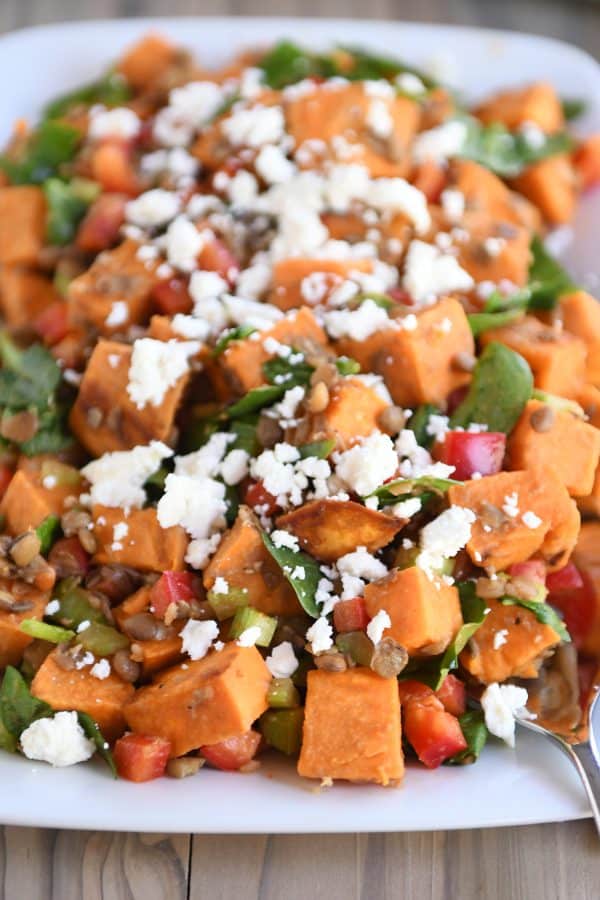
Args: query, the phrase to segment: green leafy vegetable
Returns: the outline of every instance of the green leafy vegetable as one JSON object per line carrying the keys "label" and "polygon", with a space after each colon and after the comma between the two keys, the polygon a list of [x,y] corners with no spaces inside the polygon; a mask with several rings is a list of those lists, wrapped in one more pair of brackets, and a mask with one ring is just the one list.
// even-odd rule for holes
{"label": "green leafy vegetable", "polygon": [[501,603],[508,606],[513,605],[520,606],[533,612],[538,620],[543,624],[550,626],[560,637],[564,642],[571,642],[571,638],[567,629],[563,621],[554,608],[544,601],[536,600],[529,600],[507,596],[502,598]]}
{"label": "green leafy vegetable", "polygon": [[527,309],[531,298],[531,292],[528,287],[524,287],[510,294],[504,294],[497,290],[493,291],[486,300],[483,308],[483,312],[489,314],[517,310],[519,311]]}
{"label": "green leafy vegetable", "polygon": [[472,422],[486,424],[490,431],[510,433],[517,421],[525,405],[531,396],[533,387],[533,377],[528,363],[516,352],[497,342],[491,342],[485,349],[477,362],[467,396],[451,416],[450,423],[452,428],[468,426]]}
{"label": "green leafy vegetable", "polygon": [[289,385],[266,385],[251,390],[242,398],[229,406],[226,411],[227,418],[237,418],[251,414],[271,405],[282,398]]}
{"label": "green leafy vegetable", "polygon": [[534,235],[531,244],[532,261],[529,271],[529,289],[530,293],[529,308],[536,309],[553,309],[560,295],[575,289],[575,285],[571,278],[561,265],[549,254],[540,238]]}
{"label": "green leafy vegetable", "polygon": [[60,518],[54,514],[49,514],[40,524],[36,529],[36,533],[41,543],[40,551],[41,555],[46,556],[51,548],[55,540],[60,529]]}
{"label": "green leafy vegetable", "polygon": [[117,772],[113,757],[110,748],[99,727],[89,714],[82,712],[77,712],[78,721],[87,738],[91,740],[94,744],[97,752],[106,763],[114,777],[117,778]]}
{"label": "green leafy vegetable", "polygon": [[314,618],[319,618],[320,612],[315,597],[319,582],[323,575],[317,562],[310,556],[302,551],[296,551],[284,546],[276,547],[267,532],[262,532],[263,543],[273,558],[281,568],[284,575],[294,590],[301,605],[307,614]]}
{"label": "green leafy vegetable", "polygon": [[263,71],[265,82],[272,88],[279,89],[312,76],[328,77],[336,74],[337,70],[334,64],[324,56],[320,56],[304,50],[289,40],[282,40],[263,57],[257,66]]}
{"label": "green leafy vegetable", "polygon": [[335,439],[328,439],[330,440],[325,440],[313,442],[301,445],[297,448],[301,458],[314,457],[321,459],[327,459],[334,449],[336,444]]}
{"label": "green leafy vegetable", "polygon": [[472,333],[475,338],[486,331],[506,325],[518,320],[522,317],[523,312],[520,308],[494,312],[469,313],[467,316]]}
{"label": "green leafy vegetable", "polygon": [[586,101],[580,98],[562,98],[561,103],[564,118],[568,121],[572,121],[578,118],[586,112],[588,105]]}
{"label": "green leafy vegetable", "polygon": [[[81,180],[74,179],[69,184],[57,178],[51,178],[44,182],[43,188],[47,204],[47,239],[50,244],[57,245],[66,245],[73,241],[78,227],[91,201],[88,197],[95,193],[82,187]],[[87,184],[96,184],[91,181]]]}
{"label": "green leafy vegetable", "polygon": [[75,636],[75,632],[64,628],[34,619],[25,619],[20,624],[19,628],[26,634],[34,638],[58,644],[69,641]]}
{"label": "green leafy vegetable", "polygon": [[0,716],[6,730],[16,738],[35,720],[53,715],[53,710],[47,703],[32,696],[26,682],[17,669],[12,666],[7,666],[0,688]]}
{"label": "green leafy vegetable", "polygon": [[396,59],[386,57],[353,47],[341,46],[342,50],[351,57],[351,64],[344,64],[344,71],[340,73],[351,80],[366,80],[391,79],[403,74],[412,74],[419,78],[427,89],[431,89],[437,86],[437,82],[423,71]]}
{"label": "green leafy vegetable", "polygon": [[213,350],[213,357],[220,356],[233,341],[242,340],[252,334],[257,330],[252,326],[248,325],[239,325],[237,327],[227,330],[218,340]]}
{"label": "green leafy vegetable", "polygon": [[263,372],[268,382],[275,385],[284,387],[286,390],[295,386],[308,384],[314,368],[303,359],[296,361],[292,361],[296,354],[293,350],[290,356],[283,358],[278,356],[266,361],[263,365]]}
{"label": "green leafy vegetable", "polygon": [[427,426],[431,415],[440,414],[441,410],[436,406],[432,404],[423,404],[416,409],[408,421],[406,427],[407,429],[412,430],[419,445],[426,448],[430,446],[434,439],[433,435],[427,434]]}
{"label": "green leafy vegetable", "polygon": [[346,356],[341,356],[336,359],[335,364],[339,375],[346,376],[360,373],[360,364],[355,360]]}
{"label": "green leafy vegetable", "polygon": [[64,116],[75,106],[90,106],[94,104],[102,104],[108,107],[122,105],[131,98],[132,92],[124,77],[116,72],[110,72],[97,81],[80,87],[56,98],[47,105],[44,110],[44,116],[48,119],[56,119]]}
{"label": "green leafy vegetable", "polygon": [[487,741],[489,732],[486,726],[483,713],[479,710],[469,710],[462,715],[457,717],[467,744],[466,749],[456,754],[446,761],[446,764],[455,765],[462,765],[474,763],[481,753]]}
{"label": "green leafy vegetable", "polygon": [[401,478],[384,484],[369,495],[378,497],[380,507],[394,504],[402,500],[414,497],[422,497],[426,494],[435,494],[442,497],[452,485],[457,485],[463,483],[457,480],[428,476],[423,476],[416,478]]}
{"label": "green leafy vegetable", "polygon": [[4,171],[12,184],[40,184],[57,173],[60,166],[73,158],[81,138],[81,134],[78,129],[59,121],[45,121],[32,133],[24,148],[19,152],[19,158],[13,158],[7,154],[0,155],[0,171]]}
{"label": "green leafy vegetable", "polygon": [[249,416],[246,418],[239,418],[232,421],[229,429],[231,433],[235,435],[235,440],[229,446],[228,450],[237,449],[242,449],[249,453],[250,456],[255,456],[259,449],[259,443],[257,437],[257,416]]}
{"label": "green leafy vegetable", "polygon": [[459,155],[476,162],[503,177],[513,177],[519,174],[529,165],[555,155],[570,151],[573,145],[573,139],[566,133],[560,133],[545,135],[543,141],[534,144],[528,141],[525,132],[510,132],[503,124],[497,123],[485,125],[472,118],[466,120],[467,128],[467,136]]}

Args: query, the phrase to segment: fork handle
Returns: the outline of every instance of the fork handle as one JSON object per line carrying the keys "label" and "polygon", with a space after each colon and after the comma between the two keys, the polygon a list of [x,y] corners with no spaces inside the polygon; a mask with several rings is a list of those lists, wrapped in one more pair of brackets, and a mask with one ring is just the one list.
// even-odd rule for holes
{"label": "fork handle", "polygon": [[600,836],[600,763],[587,741],[579,744],[571,745],[564,742],[565,750],[572,758],[578,770],[589,800],[597,829]]}

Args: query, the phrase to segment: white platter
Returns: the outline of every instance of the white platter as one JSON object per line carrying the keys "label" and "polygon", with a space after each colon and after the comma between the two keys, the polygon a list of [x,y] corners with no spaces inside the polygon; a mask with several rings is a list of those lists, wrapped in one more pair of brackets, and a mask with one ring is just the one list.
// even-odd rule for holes
{"label": "white platter", "polygon": [[[473,828],[569,820],[590,815],[579,781],[559,752],[533,735],[520,733],[516,752],[493,742],[477,766],[430,771],[410,766],[402,788],[386,790],[374,787],[339,785],[317,794],[310,783],[298,779],[290,765],[266,758],[259,773],[243,775],[204,770],[196,777],[182,781],[163,779],[143,785],[112,780],[98,762],[57,770],[0,752],[0,820],[3,824],[126,831],[221,833],[368,832]],[[315,48],[338,43],[354,44],[395,55],[419,66],[436,60],[452,64],[454,83],[471,99],[498,87],[543,78],[551,80],[563,96],[585,98],[590,108],[579,126],[583,133],[600,131],[600,66],[582,51],[554,40],[491,30],[372,21],[311,19],[165,18],[89,22],[33,28],[0,37],[0,82],[5,85],[0,102],[0,145],[5,141],[15,118],[35,115],[49,98],[96,76],[128,44],[149,29],[159,30],[193,50],[208,65],[222,62],[243,45],[265,44],[286,36]],[[600,274],[596,245],[600,218],[600,190],[584,199],[575,224],[575,239],[564,256],[574,276],[591,284]]]}

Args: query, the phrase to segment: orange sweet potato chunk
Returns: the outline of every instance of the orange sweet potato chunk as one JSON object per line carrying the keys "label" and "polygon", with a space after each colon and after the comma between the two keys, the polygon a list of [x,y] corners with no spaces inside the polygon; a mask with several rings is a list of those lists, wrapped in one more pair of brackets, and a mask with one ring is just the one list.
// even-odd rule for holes
{"label": "orange sweet potato chunk", "polygon": [[[552,468],[572,496],[584,496],[591,492],[600,454],[600,430],[567,410],[561,409],[552,410],[539,401],[531,400],[527,404],[509,440],[508,449],[511,469],[532,469],[540,466]],[[548,409],[552,417],[552,424],[547,430],[537,431],[533,424],[543,409]]]}
{"label": "orange sweet potato chunk", "polygon": [[575,171],[570,157],[566,154],[554,156],[531,165],[520,175],[513,179],[513,186],[537,207],[546,221],[551,225],[558,225],[570,222],[573,217],[577,200],[577,191]]}
{"label": "orange sweet potato chunk", "polygon": [[307,411],[298,426],[291,426],[285,433],[285,439],[295,444],[326,440],[334,440],[338,450],[346,450],[362,437],[366,437],[379,428],[379,416],[389,405],[388,401],[382,398],[375,388],[358,378],[346,377],[335,382],[329,389],[329,401],[327,406],[322,412],[314,413]]}
{"label": "orange sweet potato chunk", "polygon": [[[76,325],[89,327],[104,336],[126,331],[132,324],[142,324],[147,321],[151,308],[151,292],[156,280],[154,273],[157,266],[156,261],[142,261],[137,257],[138,243],[129,239],[114,249],[105,251],[98,255],[88,270],[71,281],[68,290],[68,303],[71,320]],[[126,303],[126,317],[123,322],[119,316],[112,325],[110,319],[114,302]]]}
{"label": "orange sweet potato chunk", "polygon": [[216,552],[205,569],[203,575],[203,584],[208,591],[212,588],[217,577],[222,576],[231,587],[247,590],[248,605],[270,615],[294,615],[302,611],[294,591],[284,576],[279,566],[273,559],[265,547],[261,537],[260,530],[255,516],[247,507],[241,506],[233,527],[225,534]]}
{"label": "orange sweet potato chunk", "polygon": [[207,744],[213,744],[248,731],[252,724],[268,707],[266,696],[271,677],[269,671],[256,647],[240,647],[235,643],[228,643],[222,651],[211,653],[203,659],[186,663],[186,668],[177,666],[159,674],[153,684],[139,689],[124,710],[128,726],[133,732],[163,737],[171,741],[171,757],[179,756]]}
{"label": "orange sweet potato chunk", "polygon": [[[471,675],[484,684],[504,681],[509,678],[535,678],[545,654],[560,642],[560,637],[551,627],[540,622],[533,612],[518,605],[506,606],[496,600],[490,600],[486,602],[490,610],[483,622],[460,655],[460,663]],[[495,649],[494,645],[495,635],[501,630],[505,631],[505,643]]]}
{"label": "orange sweet potato chunk", "polygon": [[417,315],[418,327],[413,330],[380,330],[363,341],[345,338],[336,343],[337,352],[352,357],[360,363],[362,371],[381,374],[395,403],[404,406],[414,406],[424,403],[443,404],[449,393],[467,382],[470,376],[455,366],[454,359],[459,352],[474,354],[474,341],[463,307],[454,298],[443,298],[433,306],[425,309]]}
{"label": "orange sweet potato chunk", "polygon": [[150,33],[145,36],[128,50],[118,63],[117,68],[133,88],[140,91],[151,87],[152,83],[157,80],[176,59],[178,54],[178,49],[161,35]]}
{"label": "orange sweet potato chunk", "polygon": [[496,94],[485,101],[475,111],[475,115],[483,122],[487,124],[500,122],[510,130],[516,130],[525,123],[533,123],[545,132],[550,133],[561,130],[564,126],[564,117],[560,100],[553,86],[547,82],[537,82],[521,88],[506,90]]}
{"label": "orange sweet potato chunk", "polygon": [[51,304],[61,299],[54,288],[50,279],[42,274],[17,266],[0,266],[0,310],[8,325],[17,328],[31,325],[38,315]]}
{"label": "orange sweet potato chunk", "polygon": [[50,593],[40,591],[26,583],[3,578],[0,581],[0,592],[5,592],[11,595],[18,603],[23,605],[27,604],[28,608],[21,611],[0,610],[0,669],[10,665],[19,665],[25,649],[33,639],[20,630],[20,623],[25,619],[31,619],[42,620],[44,613],[45,607],[50,598]]}
{"label": "orange sweet potato chunk", "polygon": [[587,351],[585,344],[581,339],[565,332],[561,332],[531,316],[526,316],[519,321],[510,325],[484,332],[480,338],[482,346],[497,341],[506,345],[517,352],[527,360],[533,372],[536,387],[548,392],[571,398],[576,396],[582,385],[584,378]]}
{"label": "orange sweet potato chunk", "polygon": [[[269,301],[284,311],[305,305],[309,302],[318,303],[326,302],[327,295],[346,279],[351,278],[353,272],[371,273],[373,265],[371,259],[338,260],[291,258],[278,261],[273,268],[273,281]],[[322,283],[322,291],[316,295],[316,299],[312,300],[303,294],[303,280],[313,274],[319,276]]]}
{"label": "orange sweet potato chunk", "polygon": [[497,222],[480,213],[465,214],[463,224],[469,236],[468,240],[458,243],[458,259],[460,264],[473,278],[475,282],[490,281],[497,283],[505,279],[520,287],[527,283],[530,261],[530,233],[527,228],[506,222]]}
{"label": "orange sweet potato chunk", "polygon": [[18,186],[0,187],[0,264],[17,265],[35,265],[44,243],[46,222],[46,203],[41,187],[27,186]]}
{"label": "orange sweet potato chunk", "polygon": [[538,231],[541,225],[541,216],[536,207],[522,196],[510,190],[502,180],[488,169],[474,162],[466,160],[454,160],[449,167],[449,186],[458,190],[464,195],[466,212],[486,213],[495,221],[512,223],[516,225],[522,225],[532,231]]}
{"label": "orange sweet potato chunk", "polygon": [[[147,677],[166,667],[176,664],[181,656],[182,639],[175,635],[161,640],[136,640],[136,647],[141,655],[142,676]],[[149,586],[144,586],[112,610],[117,626],[122,630],[126,619],[141,612],[147,611],[150,605],[150,596],[151,590]]]}
{"label": "orange sweet potato chunk", "polygon": [[586,516],[591,516],[600,517],[600,465],[596,470],[592,488],[589,494],[583,497],[579,497],[577,501],[580,512]]}
{"label": "orange sweet potato chunk", "polygon": [[[452,486],[448,493],[449,503],[471,509],[478,516],[472,527],[467,551],[473,562],[492,572],[504,570],[513,563],[522,562],[535,555],[543,559],[550,570],[560,569],[566,564],[577,539],[580,521],[576,505],[554,471],[540,466],[533,470],[504,472]],[[509,515],[503,507],[516,507],[518,515]],[[525,513],[533,513],[528,525],[522,520]],[[507,498],[515,498],[512,504]]]}
{"label": "orange sweet potato chunk", "polygon": [[31,685],[31,691],[34,696],[46,702],[56,711],[67,710],[76,710],[87,713],[97,722],[106,740],[111,742],[120,736],[125,729],[124,706],[134,693],[133,685],[125,682],[112,672],[107,678],[101,680],[90,674],[89,668],[65,670],[56,661],[57,651],[53,651],[45,660],[37,672]]}
{"label": "orange sweet potato chunk", "polygon": [[301,547],[311,555],[324,562],[334,562],[342,556],[353,551],[360,546],[373,553],[389,544],[403,525],[402,521],[375,510],[371,510],[356,502],[331,499],[311,501],[279,518],[276,526],[286,529],[298,537]]}
{"label": "orange sweet potato chunk", "polygon": [[302,745],[297,769],[300,775],[309,778],[329,778],[386,785],[403,777],[404,765],[401,743],[401,724],[399,696],[396,679],[384,679],[368,669],[354,668],[343,672],[309,671],[307,678],[307,690]]}
{"label": "orange sweet potato chunk", "polygon": [[[93,560],[98,564],[130,566],[147,572],[161,572],[169,570],[183,570],[188,541],[184,531],[179,525],[164,529],[159,525],[155,509],[150,507],[143,509],[133,509],[127,516],[123,510],[98,505],[93,507],[94,533],[98,546]],[[114,526],[124,522],[128,525],[128,532],[125,537],[114,540]]]}
{"label": "orange sweet potato chunk", "polygon": [[137,408],[127,393],[128,376],[132,351],[130,346],[112,341],[100,340],[96,345],[86,368],[77,398],[71,412],[69,424],[81,444],[95,457],[110,451],[130,449],[136,445],[147,444],[154,439],[169,443],[172,436],[175,416],[188,381],[188,376],[184,375],[166,394],[160,407],[149,404],[142,409]]}
{"label": "orange sweet potato chunk", "polygon": [[430,579],[422,569],[413,566],[405,569],[394,569],[384,578],[366,586],[364,595],[367,612],[372,618],[382,609],[388,613],[392,624],[385,634],[404,646],[410,655],[419,657],[433,655],[443,652],[463,623],[458,593],[454,586],[446,585],[438,579]]}
{"label": "orange sweet potato chunk", "polygon": [[73,495],[74,490],[73,486],[46,488],[42,485],[39,473],[19,468],[11,480],[0,502],[0,514],[6,517],[6,529],[13,535],[19,534],[30,528],[35,528],[50,514],[61,515],[64,510],[64,502],[67,496]]}
{"label": "orange sweet potato chunk", "polygon": [[560,308],[565,329],[570,333],[581,339],[587,347],[587,355],[585,376],[587,381],[600,388],[600,303],[596,298],[584,291],[576,291],[561,297]]}
{"label": "orange sweet potato chunk", "polygon": [[577,544],[573,553],[573,561],[578,568],[586,574],[593,588],[595,603],[589,629],[582,644],[581,652],[597,657],[600,653],[600,522],[583,522]]}

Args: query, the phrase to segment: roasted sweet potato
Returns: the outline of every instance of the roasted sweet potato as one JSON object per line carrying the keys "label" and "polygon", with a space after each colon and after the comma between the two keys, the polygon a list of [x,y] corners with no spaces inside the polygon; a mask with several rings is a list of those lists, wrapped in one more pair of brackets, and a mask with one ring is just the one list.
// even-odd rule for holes
{"label": "roasted sweet potato", "polygon": [[[129,566],[145,571],[154,572],[162,572],[168,570],[183,570],[188,541],[184,530],[179,526],[163,529],[158,522],[155,509],[151,507],[131,510],[127,516],[122,509],[94,505],[92,512],[94,523],[94,533],[98,546],[94,559],[95,563]],[[114,533],[115,526],[124,522],[128,525],[128,531],[125,537],[115,540]]]}
{"label": "roasted sweet potato", "polygon": [[403,777],[404,765],[401,743],[400,703],[396,679],[383,679],[369,669],[355,668],[343,672],[309,671],[307,678],[307,691],[301,752],[298,762],[298,773],[304,777],[342,779],[356,782],[366,781],[386,785]]}
{"label": "roasted sweet potato", "polygon": [[15,265],[36,265],[40,251],[44,244],[46,221],[46,203],[42,189],[36,186],[20,185],[18,186],[0,187],[0,264]]}
{"label": "roasted sweet potato", "polygon": [[[142,676],[146,678],[167,667],[175,664],[180,660],[182,642],[178,635],[158,640],[139,640],[135,642],[140,658],[142,669]],[[123,624],[129,617],[148,610],[150,603],[150,587],[144,586],[112,610],[118,628],[123,629]],[[184,623],[180,621],[174,624],[180,626]]]}
{"label": "roasted sweet potato", "polygon": [[203,584],[208,591],[212,588],[217,577],[222,576],[232,587],[246,590],[249,605],[269,615],[294,615],[301,611],[296,595],[277,564],[264,546],[256,518],[247,507],[241,506],[234,526],[227,532],[203,573]]}
{"label": "roasted sweet potato", "polygon": [[179,52],[177,47],[160,35],[152,33],[145,36],[128,50],[118,63],[117,69],[134,89],[140,91],[151,88],[152,84],[162,75],[177,58]]}
{"label": "roasted sweet potato", "polygon": [[71,486],[56,486],[52,488],[45,488],[41,481],[40,474],[32,470],[18,469],[11,481],[0,502],[0,515],[5,516],[7,530],[14,535],[20,534],[30,528],[35,528],[50,514],[61,515],[64,509],[65,498],[73,495],[75,489]]}
{"label": "roasted sweet potato", "polygon": [[367,612],[372,618],[382,609],[388,613],[392,624],[385,634],[404,646],[410,655],[420,657],[438,654],[444,651],[463,623],[457,588],[447,585],[437,579],[430,579],[422,569],[414,566],[406,569],[394,569],[384,578],[366,586],[364,595]]}
{"label": "roasted sweet potato", "polygon": [[[368,273],[372,271],[373,264],[371,259],[339,260],[292,258],[278,261],[273,268],[273,280],[269,301],[284,311],[309,304],[326,303],[328,295],[346,279],[351,278],[353,272]],[[304,279],[312,275],[317,277],[312,279],[319,281],[319,290],[310,290],[313,285],[307,286]]]}
{"label": "roasted sweet potato", "polygon": [[458,243],[458,259],[460,264],[473,278],[475,282],[490,281],[496,284],[505,279],[520,287],[527,283],[530,261],[530,233],[527,228],[506,222],[497,222],[479,213],[468,213],[464,218],[464,227],[469,236],[467,240]]}
{"label": "roasted sweet potato", "polygon": [[171,756],[176,757],[205,745],[213,744],[246,732],[267,707],[267,692],[271,675],[256,647],[241,647],[234,643],[228,643],[221,652],[213,652],[202,659],[169,669],[157,676],[154,684],[139,689],[124,710],[127,722],[131,730],[137,733],[154,735],[171,740]]}
{"label": "roasted sweet potato", "polygon": [[551,225],[558,225],[570,222],[574,215],[577,196],[576,174],[570,156],[566,154],[550,157],[530,166],[520,175],[515,178],[512,183],[516,190],[532,202],[540,211],[544,219]]}
{"label": "roasted sweet potato", "polygon": [[448,178],[448,186],[458,190],[464,195],[466,211],[488,214],[493,221],[507,222],[523,226],[531,231],[537,231],[541,226],[541,216],[536,207],[526,199],[508,188],[502,180],[488,169],[474,162],[466,160],[455,160],[449,165]]}
{"label": "roasted sweet potato", "polygon": [[111,742],[120,736],[125,729],[126,724],[123,712],[126,703],[134,693],[133,685],[125,682],[113,673],[101,680],[90,674],[89,668],[67,670],[59,665],[56,658],[58,650],[49,655],[38,670],[31,684],[31,691],[34,696],[46,702],[55,710],[76,710],[89,714],[98,724],[106,740]]}
{"label": "roasted sweet potato", "polygon": [[[486,601],[490,611],[460,656],[461,665],[473,676],[484,684],[504,681],[509,678],[535,678],[546,654],[561,641],[560,637],[551,627],[540,622],[533,612],[517,605],[505,606],[497,600]],[[504,632],[505,642],[498,647],[494,647],[494,637],[500,631]]]}
{"label": "roasted sweet potato", "polygon": [[600,387],[600,302],[586,291],[576,291],[561,297],[560,307],[563,323],[566,330],[583,341],[587,348],[587,356],[585,372],[586,380],[597,387]]}
{"label": "roasted sweet potato", "polygon": [[475,115],[486,124],[501,122],[510,130],[515,130],[527,123],[533,123],[545,132],[550,133],[561,130],[564,126],[564,117],[560,100],[553,86],[547,82],[537,82],[521,88],[502,91],[489,98],[476,108]]}
{"label": "roasted sweet potato", "polygon": [[54,288],[50,279],[42,274],[28,270],[20,266],[0,266],[0,309],[8,325],[16,328],[28,326],[52,303],[60,301],[60,297]]}
{"label": "roasted sweet potato", "polygon": [[477,521],[473,523],[467,551],[473,561],[491,572],[504,570],[513,563],[523,562],[534,556],[543,559],[550,570],[559,569],[565,565],[576,542],[580,521],[576,505],[553,470],[540,467],[533,470],[506,472],[452,486],[447,494],[451,504],[469,508],[477,515]]}
{"label": "roasted sweet potato", "polygon": [[342,556],[353,551],[359,546],[364,546],[370,553],[374,553],[391,542],[402,526],[402,521],[352,501],[342,501],[333,499],[314,500],[280,517],[276,526],[284,528],[297,536],[302,548],[323,562],[334,562]]}
{"label": "roasted sweet potato", "polygon": [[25,619],[31,619],[42,620],[44,613],[45,607],[50,598],[49,592],[43,592],[30,585],[23,582],[2,578],[0,582],[0,592],[10,595],[15,602],[15,611],[3,608],[0,612],[0,667],[4,668],[9,665],[19,666],[25,649],[31,643],[32,638],[20,630],[20,623]]}

